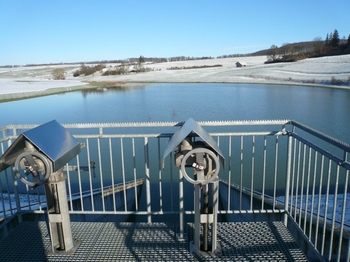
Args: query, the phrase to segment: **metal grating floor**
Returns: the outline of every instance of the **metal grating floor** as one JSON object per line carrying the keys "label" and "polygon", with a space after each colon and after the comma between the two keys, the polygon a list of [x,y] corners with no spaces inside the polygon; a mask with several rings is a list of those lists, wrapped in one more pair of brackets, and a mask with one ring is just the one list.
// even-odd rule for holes
{"label": "metal grating floor", "polygon": [[71,222],[73,237],[82,243],[73,255],[63,255],[51,254],[46,251],[50,244],[48,233],[45,222],[23,222],[4,239],[0,241],[0,261],[122,261],[308,261],[282,222],[218,223],[218,240],[222,249],[222,256],[214,258],[203,258],[192,255],[188,250],[193,228],[191,224],[188,225],[188,240],[178,241],[175,233],[179,231],[176,224],[160,223],[124,223],[102,222]]}

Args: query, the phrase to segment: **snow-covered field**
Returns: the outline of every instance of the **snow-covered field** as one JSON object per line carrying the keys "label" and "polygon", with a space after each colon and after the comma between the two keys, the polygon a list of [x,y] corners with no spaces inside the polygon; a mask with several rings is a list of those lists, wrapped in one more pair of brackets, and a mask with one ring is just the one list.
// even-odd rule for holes
{"label": "snow-covered field", "polygon": [[[131,84],[134,83],[152,83],[156,82],[160,83],[183,82],[196,83],[200,82],[207,83],[254,83],[277,84],[297,84],[318,85],[339,88],[345,88],[350,89],[350,55],[336,56],[307,59],[292,63],[263,64],[266,60],[265,56],[227,58],[159,63],[145,64],[145,67],[149,67],[152,71],[141,73],[134,73],[125,75],[113,76],[103,76],[98,72],[89,76],[77,77],[73,77],[73,74],[81,65],[38,66],[30,67],[0,68],[0,100],[11,98],[19,98],[26,93],[31,92],[39,92],[44,95],[47,90],[68,91],[80,88],[84,88],[87,82],[100,81],[123,82]],[[53,80],[51,72],[56,68],[63,68],[66,73],[66,80]],[[180,67],[209,66],[212,65],[222,65],[219,67],[215,67],[175,70],[169,68]],[[247,63],[246,67],[236,68],[237,61]],[[334,85],[333,79],[342,81],[342,85]],[[114,66],[117,64],[109,64],[107,66]]]}

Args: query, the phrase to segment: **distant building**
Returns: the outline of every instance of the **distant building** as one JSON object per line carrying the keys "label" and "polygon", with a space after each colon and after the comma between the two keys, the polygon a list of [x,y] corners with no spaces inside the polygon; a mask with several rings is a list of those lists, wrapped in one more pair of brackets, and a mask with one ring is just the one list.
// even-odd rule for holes
{"label": "distant building", "polygon": [[246,67],[247,65],[247,63],[243,62],[238,62],[240,61],[236,62],[236,67]]}

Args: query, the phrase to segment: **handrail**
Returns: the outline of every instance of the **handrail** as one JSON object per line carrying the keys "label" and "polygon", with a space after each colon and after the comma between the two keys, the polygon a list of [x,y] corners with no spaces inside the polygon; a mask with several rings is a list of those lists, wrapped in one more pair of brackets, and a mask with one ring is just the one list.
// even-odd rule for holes
{"label": "handrail", "polygon": [[[220,189],[221,198],[227,201],[218,213],[225,216],[239,215],[249,219],[249,214],[280,214],[287,217],[286,225],[292,221],[325,258],[335,254],[329,251],[334,249],[331,239],[340,244],[335,256],[349,256],[348,223],[346,211],[350,209],[346,200],[349,182],[350,165],[349,161],[350,145],[342,142],[293,120],[258,120],[256,121],[199,121],[218,144],[226,159],[228,168],[218,174],[229,190]],[[85,148],[69,165],[78,166],[77,170],[67,170],[67,183],[70,202],[73,196],[77,196],[77,200],[70,204],[70,214],[129,214],[146,216],[148,222],[152,222],[152,217],[170,214],[180,214],[180,223],[184,223],[183,218],[194,213],[192,203],[193,194],[188,184],[182,180],[172,162],[172,156],[167,158],[163,169],[160,157],[169,139],[184,122],[145,122],[143,123],[119,123],[63,124],[80,142],[85,144]],[[32,200],[33,194],[23,185],[13,180],[12,170],[0,172],[0,219],[6,220],[17,212],[36,212],[38,201]],[[8,125],[0,129],[0,156],[6,150],[21,131],[35,127],[37,125]],[[120,194],[115,194],[113,185],[119,183],[124,186]],[[144,185],[140,187],[135,186],[140,179],[145,179]],[[127,193],[125,187],[126,181],[131,181],[131,187]],[[324,204],[331,212],[323,210],[321,198],[326,199]],[[37,187],[36,196],[43,194],[43,190]],[[284,204],[278,197],[282,195],[287,198]],[[96,162],[95,169],[87,164],[92,161]],[[339,229],[334,230],[328,225],[337,225]],[[43,213],[43,205],[39,205],[39,211]],[[100,192],[101,196],[94,196],[94,192]],[[337,199],[344,193],[344,200]],[[329,197],[335,193],[334,199]],[[10,197],[9,191],[13,193]],[[257,200],[261,201],[256,205]]]}

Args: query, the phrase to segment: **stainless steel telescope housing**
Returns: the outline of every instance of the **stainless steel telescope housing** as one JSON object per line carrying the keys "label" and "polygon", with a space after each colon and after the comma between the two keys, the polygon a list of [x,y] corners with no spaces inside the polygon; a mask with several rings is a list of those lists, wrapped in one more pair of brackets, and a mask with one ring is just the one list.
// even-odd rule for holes
{"label": "stainless steel telescope housing", "polygon": [[68,131],[55,120],[49,122],[24,132],[18,136],[18,137],[5,152],[0,158],[0,171],[4,170],[15,163],[16,159],[21,153],[25,152],[26,148],[28,145],[32,146],[33,151],[39,152],[49,159],[52,164],[52,172],[56,172],[78,154],[81,152],[82,144],[77,141]]}
{"label": "stainless steel telescope housing", "polygon": [[225,159],[223,154],[217,144],[209,134],[193,119],[189,118],[182,126],[178,131],[174,133],[174,134],[169,141],[164,151],[162,159],[164,160],[168,155],[177,149],[179,145],[183,143],[186,144],[186,138],[192,135],[200,137],[206,145],[212,151],[218,155],[224,168],[225,166]]}

